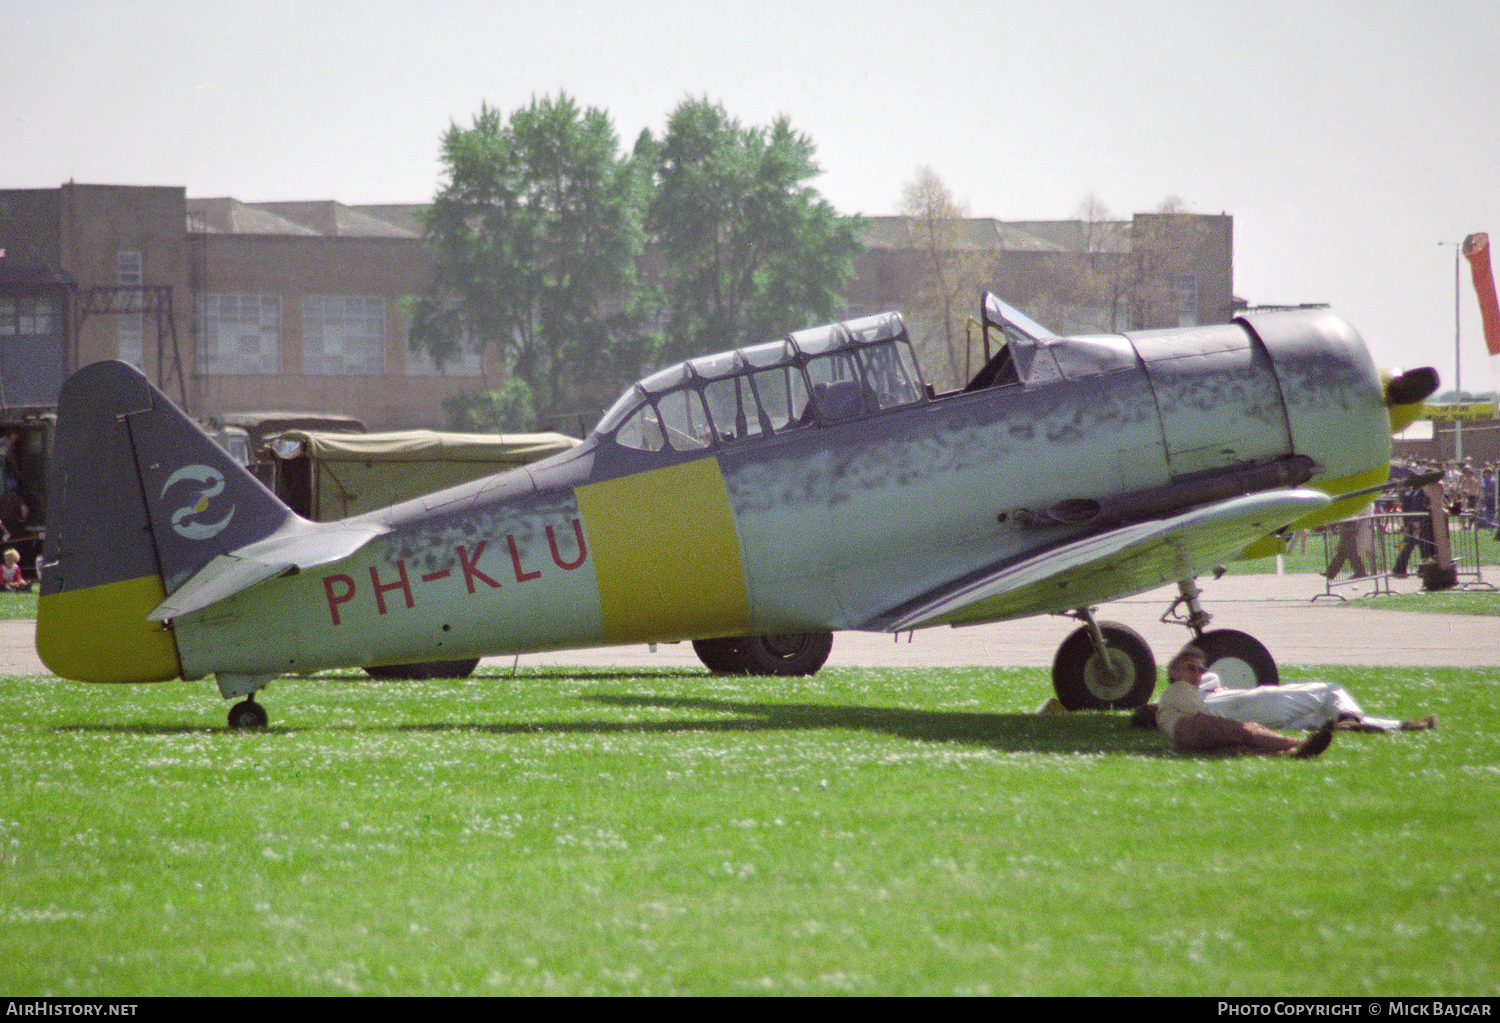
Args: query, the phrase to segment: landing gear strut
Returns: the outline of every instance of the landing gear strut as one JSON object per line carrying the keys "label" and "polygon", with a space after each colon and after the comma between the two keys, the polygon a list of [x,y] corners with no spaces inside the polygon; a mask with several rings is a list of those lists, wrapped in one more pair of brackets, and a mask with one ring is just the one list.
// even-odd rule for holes
{"label": "landing gear strut", "polygon": [[[1203,610],[1198,600],[1201,593],[1192,579],[1179,581],[1180,595],[1162,618],[1163,623],[1185,624],[1194,634],[1193,643],[1203,651],[1207,668],[1218,676],[1226,688],[1253,688],[1258,686],[1279,684],[1279,673],[1274,659],[1267,648],[1253,637],[1241,631],[1228,629],[1204,630],[1213,617]],[[1183,604],[1188,612],[1185,617],[1175,612]]]}

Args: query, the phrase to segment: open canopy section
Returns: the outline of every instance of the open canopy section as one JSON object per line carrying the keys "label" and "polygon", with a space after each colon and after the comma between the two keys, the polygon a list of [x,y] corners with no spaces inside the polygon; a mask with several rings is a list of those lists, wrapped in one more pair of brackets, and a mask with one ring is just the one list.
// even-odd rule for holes
{"label": "open canopy section", "polygon": [[1136,367],[1138,359],[1129,340],[1119,334],[1077,338],[1061,338],[994,294],[986,294],[982,306],[986,364],[963,389],[966,393],[1009,384],[1036,385],[1061,379],[1076,380]]}

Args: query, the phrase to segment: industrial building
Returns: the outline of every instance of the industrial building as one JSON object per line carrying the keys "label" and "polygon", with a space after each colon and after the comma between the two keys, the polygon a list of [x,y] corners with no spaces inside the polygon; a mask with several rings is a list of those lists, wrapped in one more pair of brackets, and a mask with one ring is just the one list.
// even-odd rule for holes
{"label": "industrial building", "polygon": [[[118,186],[69,183],[54,189],[0,190],[0,409],[45,408],[70,370],[100,359],[117,358],[135,364],[194,416],[204,420],[238,411],[278,409],[352,415],[374,429],[442,426],[444,398],[499,385],[498,369],[476,355],[440,367],[408,350],[405,302],[427,290],[432,264],[413,205],[346,205],[332,201],[249,203],[230,198],[191,198],[181,186]],[[963,300],[972,311],[986,287],[1066,332],[1227,322],[1232,317],[1232,217],[1143,213],[1127,221],[1002,222],[986,218],[965,219],[950,243],[976,287]],[[851,315],[907,306],[930,255],[908,217],[867,219],[862,253],[845,295]]]}

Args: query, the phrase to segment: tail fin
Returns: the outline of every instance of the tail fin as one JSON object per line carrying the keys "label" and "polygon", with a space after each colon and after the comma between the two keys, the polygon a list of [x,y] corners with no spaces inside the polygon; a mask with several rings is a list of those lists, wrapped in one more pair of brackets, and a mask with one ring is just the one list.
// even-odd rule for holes
{"label": "tail fin", "polygon": [[171,631],[146,616],[170,593],[215,557],[264,538],[295,517],[289,509],[196,426],[139,371],[121,362],[97,362],[76,372],[63,385],[48,480],[50,509],[38,611],[37,650],[48,669],[65,678],[96,682],[160,681],[177,677],[182,670]]}

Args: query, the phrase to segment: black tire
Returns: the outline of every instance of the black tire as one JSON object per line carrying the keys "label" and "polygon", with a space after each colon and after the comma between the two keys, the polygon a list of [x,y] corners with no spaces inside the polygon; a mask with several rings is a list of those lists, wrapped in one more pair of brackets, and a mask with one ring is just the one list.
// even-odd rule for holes
{"label": "black tire", "polygon": [[693,646],[698,657],[710,670],[718,674],[792,676],[813,675],[822,667],[831,652],[832,636],[830,632],[738,637],[694,641]]}
{"label": "black tire", "polygon": [[234,705],[229,711],[227,720],[229,728],[237,730],[244,730],[264,728],[268,725],[268,715],[264,708],[252,699],[247,699]]}
{"label": "black tire", "polygon": [[1067,710],[1129,709],[1146,705],[1156,686],[1156,663],[1151,650],[1142,637],[1129,627],[1116,623],[1099,623],[1116,676],[1111,676],[1093,646],[1086,625],[1070,635],[1059,648],[1053,664],[1053,685],[1058,698]]}
{"label": "black tire", "polygon": [[414,680],[429,679],[468,678],[480,663],[478,658],[445,661],[423,662],[411,664],[368,666],[364,669],[371,677],[384,680]]}
{"label": "black tire", "polygon": [[691,641],[695,653],[703,664],[712,672],[718,674],[733,674],[740,673],[740,660],[737,646],[739,638],[732,637]]}
{"label": "black tire", "polygon": [[1207,669],[1217,674],[1225,688],[1248,688],[1279,684],[1279,672],[1274,659],[1266,647],[1249,634],[1235,630],[1222,629],[1205,632],[1193,642],[1203,651]]}

